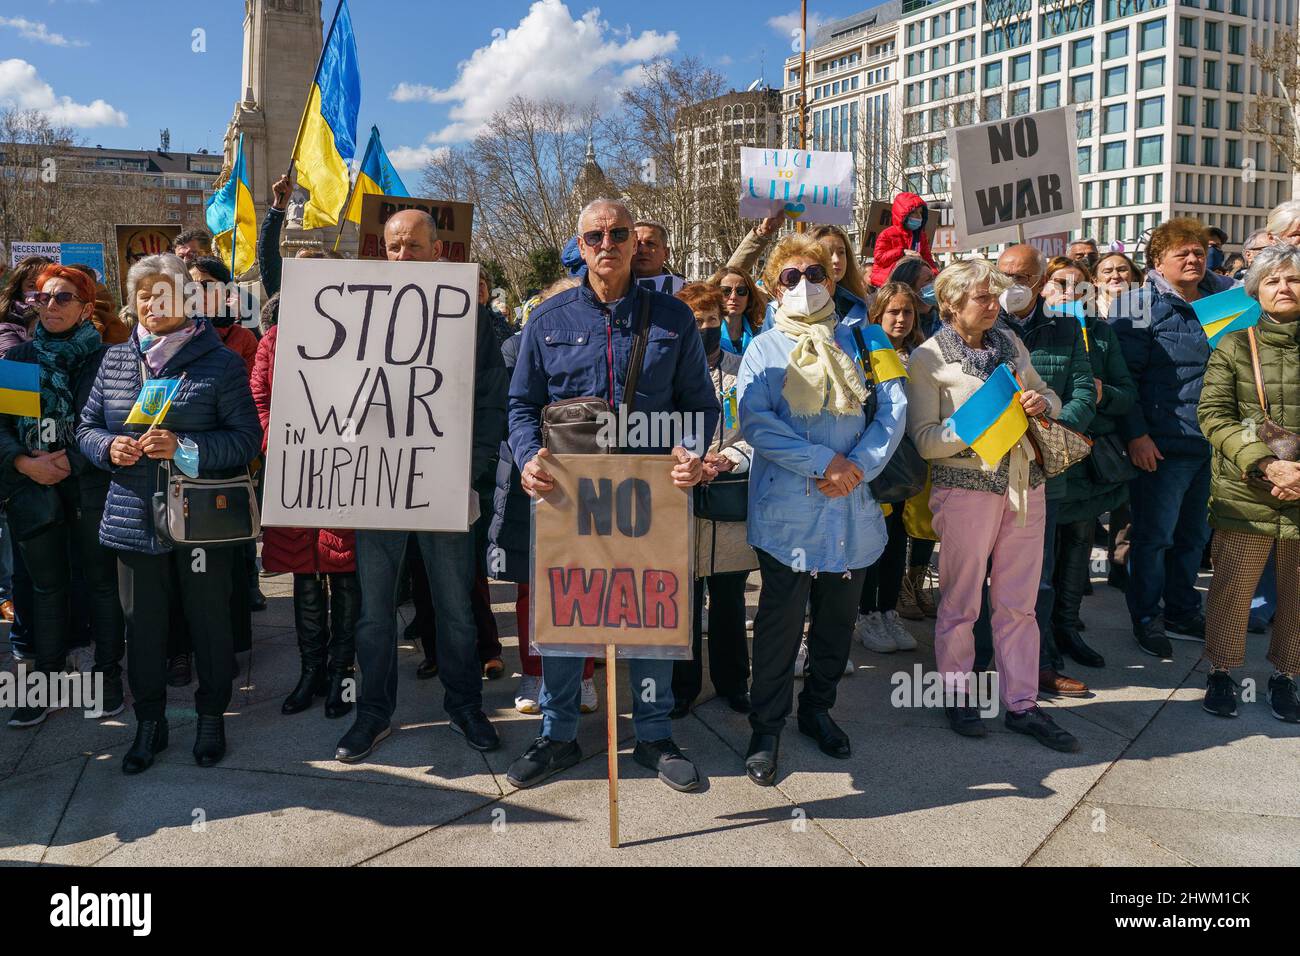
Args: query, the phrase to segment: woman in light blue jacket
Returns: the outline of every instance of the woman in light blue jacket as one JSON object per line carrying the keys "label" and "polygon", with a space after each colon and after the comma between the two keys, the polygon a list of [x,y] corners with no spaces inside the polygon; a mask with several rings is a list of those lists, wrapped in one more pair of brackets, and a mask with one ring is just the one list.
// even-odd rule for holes
{"label": "woman in light blue jacket", "polygon": [[[865,569],[880,557],[887,538],[884,517],[867,484],[881,472],[904,435],[906,400],[902,378],[872,386],[854,329],[862,319],[840,320],[836,314],[830,257],[821,243],[797,233],[783,238],[769,256],[764,278],[778,305],[772,328],[756,337],[743,355],[738,383],[741,429],[754,450],[749,489],[748,540],[758,555],[763,583],[754,628],[751,725],[753,732],[746,756],[746,774],[758,785],[772,785],[776,779],[779,737],[791,707],[795,662],[803,630],[804,613],[811,600],[807,677],[799,699],[798,729],[817,741],[824,754],[843,759],[850,755],[849,739],[828,715],[847,660]],[[870,389],[875,388],[875,415],[869,419]]]}

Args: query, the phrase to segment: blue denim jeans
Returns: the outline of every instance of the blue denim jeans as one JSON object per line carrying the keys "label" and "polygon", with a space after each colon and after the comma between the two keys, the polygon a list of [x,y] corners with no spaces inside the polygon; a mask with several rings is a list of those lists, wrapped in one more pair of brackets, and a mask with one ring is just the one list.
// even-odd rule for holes
{"label": "blue denim jeans", "polygon": [[1167,621],[1185,622],[1202,614],[1202,599],[1195,586],[1205,546],[1209,540],[1208,509],[1211,479],[1211,458],[1168,455],[1158,463],[1156,472],[1142,472],[1129,486],[1132,517],[1131,543],[1128,561],[1130,580],[1126,594],[1130,615],[1135,623],[1143,623],[1162,613]]}
{"label": "blue denim jeans", "polygon": [[398,583],[408,534],[414,534],[422,555],[438,620],[437,663],[445,692],[444,709],[452,717],[482,710],[481,674],[471,596],[475,566],[472,532],[356,531],[357,550],[357,577],[361,592],[361,609],[356,631],[356,659],[362,675],[358,697],[358,713],[388,724],[396,707],[398,674],[396,612]]}
{"label": "blue denim jeans", "polygon": [[[631,687],[633,719],[637,740],[654,741],[672,737],[670,712],[674,703],[672,688],[674,660],[629,659],[627,663]],[[542,655],[543,683],[539,704],[543,717],[542,735],[558,741],[570,741],[577,738],[581,685],[584,657]]]}
{"label": "blue denim jeans", "polygon": [[[1064,666],[1063,656],[1056,646],[1051,620],[1055,594],[1053,584],[1056,559],[1055,544],[1059,501],[1047,499],[1046,504],[1043,547],[1044,556],[1036,600],[1035,613],[1040,633],[1040,669],[1061,670]],[[988,669],[993,659],[993,646],[988,583],[984,587],[980,614],[973,627],[975,642],[975,668],[979,670]],[[940,561],[944,560],[940,550]]]}

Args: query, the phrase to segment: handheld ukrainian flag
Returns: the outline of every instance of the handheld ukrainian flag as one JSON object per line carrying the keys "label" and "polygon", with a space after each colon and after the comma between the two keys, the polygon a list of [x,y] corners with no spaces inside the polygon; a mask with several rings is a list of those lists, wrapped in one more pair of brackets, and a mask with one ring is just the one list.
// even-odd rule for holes
{"label": "handheld ukrainian flag", "polygon": [[907,378],[907,373],[893,345],[882,327],[878,325],[864,323],[860,325],[868,351],[869,373],[878,384],[896,378]]}
{"label": "handheld ukrainian flag", "polygon": [[738,404],[737,387],[734,385],[722,394],[723,429],[731,429],[735,427],[738,420]]}
{"label": "handheld ukrainian flag", "polygon": [[410,195],[396,170],[391,164],[382,145],[377,127],[372,126],[370,139],[355,182],[352,188],[352,197],[344,218],[360,225],[363,195],[370,194],[401,196],[405,197]]}
{"label": "handheld ukrainian flag", "polygon": [[296,165],[298,183],[311,193],[304,212],[303,229],[311,229],[337,224],[348,194],[350,183],[348,164],[355,154],[355,140],[360,101],[360,74],[353,30],[346,0],[339,1],[309,93],[292,156],[292,162]]}
{"label": "handheld ukrainian flag", "polygon": [[1004,456],[1016,443],[1028,428],[1028,421],[1019,400],[1020,387],[1004,363],[989,378],[949,419],[949,423],[959,438],[970,446],[986,464],[995,468]]}
{"label": "handheld ukrainian flag", "polygon": [[1211,348],[1216,347],[1220,339],[1228,333],[1253,327],[1259,322],[1261,311],[1260,303],[1248,295],[1243,287],[1237,287],[1192,302],[1192,307],[1209,341]]}
{"label": "handheld ukrainian flag", "polygon": [[0,414],[5,414],[36,419],[40,419],[40,364],[0,360]]}
{"label": "handheld ukrainian flag", "polygon": [[1045,310],[1049,315],[1063,315],[1072,317],[1079,323],[1086,351],[1090,351],[1090,341],[1087,326],[1087,317],[1084,303],[1080,301],[1063,302],[1053,306],[1047,306]]}
{"label": "handheld ukrainian flag", "polygon": [[255,207],[250,186],[241,133],[233,169],[229,179],[208,201],[205,218],[208,226],[214,237],[214,246],[220,258],[230,263],[232,276],[239,276],[253,267],[256,261],[256,241],[257,227]]}
{"label": "handheld ukrainian flag", "polygon": [[179,379],[156,379],[145,382],[135,403],[124,421],[125,424],[157,425],[163,422],[181,382]]}

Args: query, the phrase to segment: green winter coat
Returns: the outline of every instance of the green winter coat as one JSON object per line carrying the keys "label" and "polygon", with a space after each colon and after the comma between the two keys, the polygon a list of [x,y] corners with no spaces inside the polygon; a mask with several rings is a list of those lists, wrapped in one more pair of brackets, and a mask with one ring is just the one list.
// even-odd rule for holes
{"label": "green winter coat", "polygon": [[[1263,415],[1256,393],[1248,334],[1243,330],[1223,337],[1209,359],[1198,409],[1200,427],[1214,449],[1209,523],[1215,528],[1289,540],[1300,539],[1300,502],[1284,502],[1242,480],[1242,475],[1251,472],[1260,460],[1273,454],[1266,444],[1256,438],[1253,426],[1261,422]],[[1255,329],[1271,420],[1292,432],[1300,432],[1300,322],[1276,323],[1264,316]]]}
{"label": "green winter coat", "polygon": [[[1120,422],[1137,400],[1137,388],[1130,374],[1117,335],[1105,319],[1094,317],[1089,319],[1088,332],[1089,356],[1093,377],[1102,381],[1102,397],[1087,433],[1094,438],[1115,433]],[[1064,476],[1065,496],[1060,505],[1057,522],[1068,523],[1093,519],[1124,504],[1128,499],[1127,483],[1099,484],[1093,478],[1088,463],[1084,461],[1069,469]]]}

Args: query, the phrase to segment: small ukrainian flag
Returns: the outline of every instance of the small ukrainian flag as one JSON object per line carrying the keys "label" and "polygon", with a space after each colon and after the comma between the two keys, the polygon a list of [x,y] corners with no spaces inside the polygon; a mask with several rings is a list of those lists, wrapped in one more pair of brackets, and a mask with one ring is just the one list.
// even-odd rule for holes
{"label": "small ukrainian flag", "polygon": [[1086,351],[1090,352],[1090,343],[1087,326],[1088,319],[1084,303],[1079,301],[1063,302],[1053,306],[1046,307],[1045,311],[1050,315],[1061,315],[1073,317],[1078,323],[1081,330]]}
{"label": "small ukrainian flag", "polygon": [[863,323],[861,327],[868,350],[869,372],[878,384],[896,378],[908,378],[907,373],[893,345],[881,326],[872,324]]}
{"label": "small ukrainian flag", "polygon": [[986,464],[995,468],[1007,452],[1013,447],[1028,428],[1028,421],[1019,400],[1020,386],[1004,363],[989,378],[949,419],[949,423],[959,438],[970,446]]}
{"label": "small ukrainian flag", "polygon": [[723,393],[722,398],[723,424],[725,430],[735,427],[738,417],[738,410],[737,387],[734,385]]}
{"label": "small ukrainian flag", "polygon": [[145,382],[135,403],[125,420],[125,424],[157,425],[163,422],[182,379],[156,379]]}
{"label": "small ukrainian flag", "polygon": [[1261,311],[1260,303],[1248,295],[1243,287],[1236,287],[1195,301],[1191,305],[1209,341],[1211,348],[1215,348],[1222,337],[1228,333],[1253,327],[1259,322]]}
{"label": "small ukrainian flag", "polygon": [[0,414],[5,414],[36,419],[40,418],[40,368],[39,364],[0,360]]}

